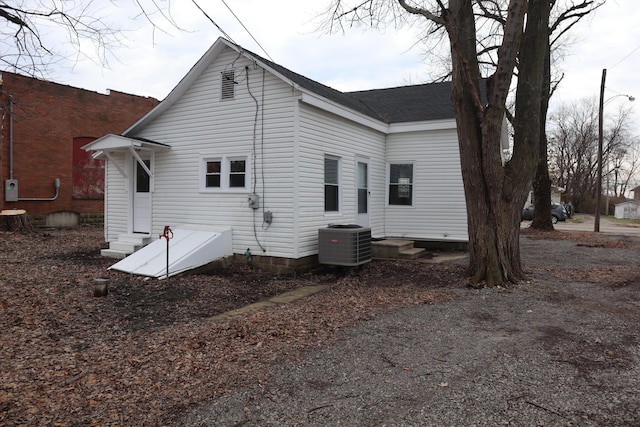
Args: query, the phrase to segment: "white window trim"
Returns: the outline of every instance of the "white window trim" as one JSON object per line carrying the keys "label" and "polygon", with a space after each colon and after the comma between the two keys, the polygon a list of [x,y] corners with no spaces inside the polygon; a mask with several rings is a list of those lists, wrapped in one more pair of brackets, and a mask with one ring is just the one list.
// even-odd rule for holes
{"label": "white window trim", "polygon": [[[323,157],[323,207],[323,211],[325,216],[336,216],[342,214],[343,206],[343,199],[342,194],[343,190],[342,173],[342,158],[338,156],[326,154]],[[327,184],[324,180],[324,160],[326,159],[336,160],[337,162],[338,184],[337,182],[338,190],[338,210],[334,211],[328,211],[324,210],[325,201],[324,198],[324,186]]]}
{"label": "white window trim", "polygon": [[[415,207],[415,200],[416,192],[415,194],[416,184],[416,161],[406,161],[400,160],[398,161],[391,161],[387,162],[386,173],[386,180],[385,203],[386,207],[401,209],[407,209]],[[398,165],[409,164],[413,166],[412,171],[411,185],[412,189],[412,201],[410,205],[389,204],[389,200],[390,192],[389,193],[390,181],[390,170],[392,165]]]}
{"label": "white window trim", "polygon": [[[232,154],[228,155],[210,155],[212,156],[201,155],[199,159],[199,193],[243,193],[250,190],[251,186],[251,172],[252,168],[251,157],[249,154]],[[245,183],[244,187],[229,187],[230,169],[230,163],[237,160],[245,160]],[[210,161],[221,161],[221,170],[220,187],[206,187],[206,163]]]}

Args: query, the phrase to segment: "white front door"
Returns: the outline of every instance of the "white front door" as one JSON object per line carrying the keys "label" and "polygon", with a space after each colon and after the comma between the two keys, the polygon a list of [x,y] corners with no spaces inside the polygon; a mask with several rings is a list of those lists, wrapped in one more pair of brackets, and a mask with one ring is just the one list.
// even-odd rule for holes
{"label": "white front door", "polygon": [[[132,231],[135,233],[151,233],[151,177],[134,157],[133,178],[132,216]],[[151,159],[142,159],[147,168],[151,169]]]}
{"label": "white front door", "polygon": [[363,227],[370,227],[370,222],[369,212],[370,206],[369,175],[369,160],[367,159],[358,157],[356,160],[356,212],[357,212],[356,219],[357,224]]}

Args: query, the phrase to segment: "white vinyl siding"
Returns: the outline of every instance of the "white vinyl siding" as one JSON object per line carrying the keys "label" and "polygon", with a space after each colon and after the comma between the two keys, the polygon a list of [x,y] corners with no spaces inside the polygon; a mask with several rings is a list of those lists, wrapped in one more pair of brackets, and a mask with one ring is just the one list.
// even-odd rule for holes
{"label": "white vinyl siding", "polygon": [[[384,134],[301,102],[299,108],[299,174],[297,182],[299,189],[298,196],[299,200],[297,213],[299,217],[298,238],[299,251],[298,256],[312,255],[317,253],[318,229],[325,227],[329,224],[355,224],[357,212],[356,157],[366,155],[370,161],[370,177],[369,188],[371,195],[371,211],[370,215],[372,234],[377,237],[383,237],[383,212],[385,188]],[[340,155],[340,212],[324,212],[324,159],[328,153]]]}
{"label": "white vinyl siding", "polygon": [[[234,253],[244,253],[249,247],[254,254],[293,258],[293,176],[291,160],[294,128],[292,118],[294,111],[296,93],[281,80],[242,58],[238,59],[238,53],[227,50],[216,59],[173,106],[135,135],[170,145],[170,150],[156,154],[153,230],[161,232],[164,225],[192,224],[212,228],[232,228]],[[207,158],[239,158],[235,153],[247,158],[245,188],[214,192],[201,192],[201,160]],[[221,74],[228,65],[235,61],[236,81],[234,99],[221,100]],[[248,207],[248,197],[253,191],[260,196],[260,210],[254,210]],[[267,210],[273,213],[272,225],[263,227],[263,213]],[[256,103],[248,91],[258,100],[259,108],[265,107],[256,117]]]}
{"label": "white vinyl siding", "polygon": [[[297,89],[227,47],[206,66],[194,67],[201,73],[169,108],[158,109],[152,120],[127,136],[144,138],[168,145],[171,149],[155,153],[154,160],[152,234],[160,234],[165,226],[195,225],[213,229],[232,229],[233,252],[241,255],[249,248],[253,254],[289,258],[300,258],[318,254],[318,229],[331,224],[354,224],[357,220],[357,158],[366,158],[369,166],[369,222],[373,237],[404,237],[440,240],[467,240],[466,212],[455,129],[403,132],[401,125],[387,136],[385,124],[363,120],[354,113],[349,113],[350,120],[340,116],[340,107],[330,111],[317,107]],[[128,232],[130,196],[126,180],[111,162],[107,162],[107,191],[106,234],[109,241],[116,240],[118,234]],[[409,161],[413,164],[412,200],[411,206],[388,205],[388,166]],[[325,160],[329,156],[339,160],[338,210],[325,212]],[[206,160],[220,161],[220,188],[206,186]],[[233,97],[223,90],[222,74],[230,69],[234,70]],[[244,187],[231,187],[231,182],[238,183],[243,180],[241,168],[231,170],[232,161],[245,161]],[[132,165],[121,152],[113,158],[127,172]],[[249,208],[248,199],[254,193],[260,197],[260,209]],[[267,210],[274,216],[271,224],[263,224],[263,215]]]}
{"label": "white vinyl siding", "polygon": [[395,206],[388,203],[385,209],[385,229],[387,237],[420,239],[440,241],[468,241],[465,197],[462,180],[456,131],[453,127],[451,130],[439,130],[390,134],[387,139],[387,164],[398,164],[407,163],[407,159],[412,159],[413,169],[413,200],[411,206]]}
{"label": "white vinyl siding", "polygon": [[[116,241],[119,234],[123,234],[128,232],[128,216],[129,218],[128,205],[129,199],[128,182],[111,160],[105,163],[105,193],[106,197],[105,202],[105,237],[108,242]],[[113,153],[112,158],[123,171],[128,171],[129,165],[123,153]]]}

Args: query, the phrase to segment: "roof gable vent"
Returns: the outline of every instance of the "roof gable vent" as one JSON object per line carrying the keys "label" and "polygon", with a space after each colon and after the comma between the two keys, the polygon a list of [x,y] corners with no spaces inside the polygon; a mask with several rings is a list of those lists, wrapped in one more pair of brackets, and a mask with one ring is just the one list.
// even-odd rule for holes
{"label": "roof gable vent", "polygon": [[236,82],[234,81],[235,75],[233,70],[229,71],[223,71],[221,74],[221,99],[233,99],[235,95],[235,86]]}

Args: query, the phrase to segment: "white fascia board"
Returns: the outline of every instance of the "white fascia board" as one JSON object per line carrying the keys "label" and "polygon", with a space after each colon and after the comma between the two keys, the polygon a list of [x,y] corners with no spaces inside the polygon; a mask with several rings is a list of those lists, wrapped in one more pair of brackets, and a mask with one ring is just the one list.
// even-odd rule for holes
{"label": "white fascia board", "polygon": [[301,101],[305,103],[316,107],[344,118],[363,125],[385,134],[389,132],[389,125],[347,108],[339,104],[318,96],[298,87],[296,88],[302,92]]}
{"label": "white fascia board", "polygon": [[108,134],[82,147],[83,150],[88,151],[105,151],[103,152],[111,151],[133,149],[149,149],[153,151],[165,151],[170,149],[170,146],[160,143],[129,138],[120,135]]}
{"label": "white fascia board", "polygon": [[422,131],[445,130],[456,130],[456,123],[455,119],[444,119],[442,120],[436,120],[415,122],[399,123],[390,124],[388,130],[388,134],[397,133],[413,132]]}
{"label": "white fascia board", "polygon": [[81,148],[86,151],[111,150],[115,148],[127,147],[127,146],[131,145],[131,140],[127,138],[120,135],[111,134],[107,134],[85,145]]}

